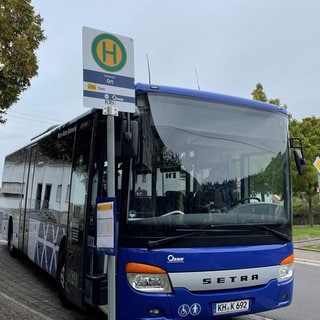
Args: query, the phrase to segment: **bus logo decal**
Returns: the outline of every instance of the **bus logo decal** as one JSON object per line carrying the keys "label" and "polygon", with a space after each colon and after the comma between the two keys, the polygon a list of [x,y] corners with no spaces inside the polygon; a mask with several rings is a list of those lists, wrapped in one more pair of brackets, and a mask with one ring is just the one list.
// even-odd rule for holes
{"label": "bus logo decal", "polygon": [[175,257],[175,256],[171,254],[167,256],[167,262],[170,263],[184,263],[184,257]]}

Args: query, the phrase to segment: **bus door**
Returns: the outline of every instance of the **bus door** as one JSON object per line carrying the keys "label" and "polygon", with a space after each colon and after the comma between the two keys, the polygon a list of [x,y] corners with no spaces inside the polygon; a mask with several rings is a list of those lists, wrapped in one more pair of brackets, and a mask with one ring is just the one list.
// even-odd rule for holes
{"label": "bus door", "polygon": [[77,135],[75,145],[73,163],[71,182],[70,196],[68,218],[68,236],[66,250],[66,270],[65,289],[69,300],[76,305],[81,307],[83,302],[83,267],[84,247],[86,243],[85,236],[86,233],[85,226],[89,185],[90,167],[90,156],[92,141],[92,118],[78,125]]}
{"label": "bus door", "polygon": [[28,253],[28,248],[29,226],[29,222],[30,212],[35,204],[32,201],[33,178],[34,174],[34,169],[36,154],[36,147],[34,144],[30,149],[26,149],[26,153],[24,170],[23,177],[24,192],[23,197],[21,200],[20,212],[19,227],[19,249],[23,251],[24,255]]}

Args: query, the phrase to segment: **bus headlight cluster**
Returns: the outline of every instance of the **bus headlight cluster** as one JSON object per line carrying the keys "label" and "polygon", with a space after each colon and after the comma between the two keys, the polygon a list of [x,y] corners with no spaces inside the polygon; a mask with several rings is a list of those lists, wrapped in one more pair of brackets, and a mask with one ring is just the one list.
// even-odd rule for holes
{"label": "bus headlight cluster", "polygon": [[284,281],[288,280],[293,276],[293,272],[294,266],[293,264],[289,264],[285,265],[281,265],[279,269],[278,281]]}
{"label": "bus headlight cluster", "polygon": [[294,263],[294,255],[291,255],[282,261],[279,267],[278,281],[280,282],[288,280],[293,277]]}
{"label": "bus headlight cluster", "polygon": [[164,269],[155,266],[143,264],[135,263],[128,263],[126,266],[126,272],[128,281],[132,288],[139,291],[151,293],[171,293],[172,291],[168,275]]}

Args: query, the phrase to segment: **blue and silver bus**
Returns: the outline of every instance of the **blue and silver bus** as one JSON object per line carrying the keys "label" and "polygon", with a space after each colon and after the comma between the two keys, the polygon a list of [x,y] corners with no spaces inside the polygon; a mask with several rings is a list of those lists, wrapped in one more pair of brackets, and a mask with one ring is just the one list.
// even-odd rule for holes
{"label": "blue and silver bus", "polygon": [[[30,144],[8,155],[5,159],[0,201],[1,230],[8,238],[8,247],[12,256],[19,251],[56,278],[60,296],[65,305],[75,305],[81,308],[91,306],[101,309],[107,314],[110,309],[110,277],[114,276],[115,284],[113,302],[117,319],[219,319],[269,310],[290,305],[292,299],[294,258],[291,228],[292,218],[290,163],[290,147],[294,148],[294,157],[301,173],[304,165],[302,147],[298,139],[290,139],[288,132],[288,116],[286,108],[256,101],[207,92],[154,85],[136,84],[136,111],[131,114],[121,112],[114,119],[115,196],[113,201],[115,214],[114,250],[110,253],[98,250],[98,199],[110,199],[108,189],[108,121],[102,111],[93,109],[63,125],[54,128],[31,140]],[[114,274],[110,276],[108,260],[114,258]]]}

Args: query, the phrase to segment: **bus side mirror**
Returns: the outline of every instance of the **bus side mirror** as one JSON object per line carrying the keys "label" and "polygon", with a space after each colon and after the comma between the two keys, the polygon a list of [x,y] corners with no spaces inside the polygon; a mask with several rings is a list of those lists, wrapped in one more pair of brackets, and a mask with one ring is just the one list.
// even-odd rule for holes
{"label": "bus side mirror", "polygon": [[296,165],[299,175],[304,175],[305,173],[305,169],[306,161],[303,154],[303,150],[302,141],[301,139],[296,137],[293,137],[289,139],[290,144],[290,148],[293,148],[294,150],[293,152]]}
{"label": "bus side mirror", "polygon": [[136,120],[124,120],[122,121],[121,130],[121,155],[124,157],[137,157],[138,153],[138,132],[139,134],[138,121]]}
{"label": "bus side mirror", "polygon": [[304,175],[305,173],[305,166],[306,162],[304,156],[303,158],[301,150],[297,149],[296,149],[293,151],[296,165],[299,175]]}

